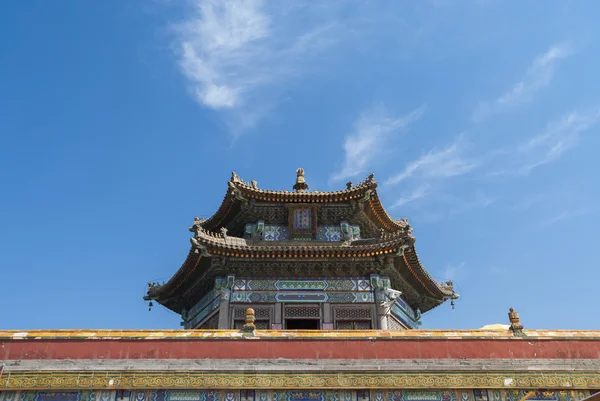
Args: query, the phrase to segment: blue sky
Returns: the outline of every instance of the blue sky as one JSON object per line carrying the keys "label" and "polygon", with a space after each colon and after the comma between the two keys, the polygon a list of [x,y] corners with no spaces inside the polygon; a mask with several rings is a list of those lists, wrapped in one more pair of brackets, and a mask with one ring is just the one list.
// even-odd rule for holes
{"label": "blue sky", "polygon": [[592,1],[499,2],[494,0],[348,1],[206,1],[131,0],[127,1],[4,2],[0,8],[0,272],[0,329],[67,328],[178,328],[180,317],[158,306],[149,313],[142,299],[148,281],[167,280],[179,267],[189,250],[189,228],[194,216],[211,216],[222,200],[231,171],[268,189],[291,189],[297,167],[303,167],[311,189],[335,190],[375,172],[381,196],[391,216],[410,218],[422,264],[439,280],[454,279],[461,296],[453,311],[447,303],[423,316],[424,328],[474,328],[493,323],[506,323],[508,307],[516,307],[526,328],[600,329],[596,305],[600,273],[596,242],[599,219],[600,80],[599,3]]}

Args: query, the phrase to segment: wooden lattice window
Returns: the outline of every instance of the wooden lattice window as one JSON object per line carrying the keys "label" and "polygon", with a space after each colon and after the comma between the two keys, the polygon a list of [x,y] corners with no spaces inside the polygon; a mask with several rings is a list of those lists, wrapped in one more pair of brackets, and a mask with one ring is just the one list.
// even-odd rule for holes
{"label": "wooden lattice window", "polygon": [[284,310],[284,318],[315,318],[320,319],[321,315],[320,306],[286,306]]}
{"label": "wooden lattice window", "polygon": [[339,330],[368,330],[372,329],[372,314],[370,308],[360,307],[338,307],[334,309],[334,316],[335,328]]}
{"label": "wooden lattice window", "polygon": [[[256,307],[258,308],[253,308],[255,311],[255,321],[254,323],[257,329],[264,330],[271,329],[272,312],[272,308]],[[246,307],[242,308],[235,308],[233,311],[233,323],[232,328],[239,330],[243,327],[245,323]]]}

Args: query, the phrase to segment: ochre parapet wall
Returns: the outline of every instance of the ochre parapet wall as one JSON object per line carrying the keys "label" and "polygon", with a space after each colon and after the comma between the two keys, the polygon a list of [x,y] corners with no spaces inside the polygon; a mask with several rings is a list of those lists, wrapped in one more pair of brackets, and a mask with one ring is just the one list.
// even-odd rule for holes
{"label": "ochre parapet wall", "polygon": [[273,359],[277,358],[300,359],[396,359],[499,358],[600,359],[600,341],[588,340],[561,341],[557,340],[536,340],[530,339],[509,341],[464,339],[460,340],[429,339],[417,341],[398,339],[384,341],[378,339],[309,341],[294,339],[284,341],[277,341],[266,339],[255,341],[225,341],[221,340],[205,341],[194,339],[183,341],[165,339],[152,341],[124,339],[66,340],[49,339],[28,341],[18,340],[0,341],[0,359],[10,360],[29,359],[227,359]]}
{"label": "ochre parapet wall", "polygon": [[205,331],[197,330],[158,331],[65,330],[61,331],[0,331],[0,389],[62,390],[67,389],[291,389],[437,389],[460,388],[571,389],[600,389],[600,331],[524,331],[525,337],[515,337],[511,331],[431,331],[421,330],[399,331],[259,331],[247,333],[236,331]]}
{"label": "ochre parapet wall", "polygon": [[[301,339],[306,340],[313,339],[317,340],[330,339],[334,340],[375,338],[380,339],[461,339],[469,338],[474,339],[516,339],[511,330],[256,330],[250,339]],[[236,339],[244,337],[244,333],[236,330],[95,330],[78,329],[76,330],[0,330],[0,340],[23,339],[142,339],[146,340],[161,339]],[[562,340],[585,339],[591,339],[600,340],[600,330],[522,330],[526,338],[537,339],[558,339]]]}
{"label": "ochre parapet wall", "polygon": [[266,359],[286,358],[293,359],[396,359],[499,358],[600,359],[600,331],[525,331],[526,337],[515,337],[508,331],[423,331],[419,330],[401,331],[256,331],[253,335],[244,337],[240,331],[226,330],[219,331],[181,330],[177,331],[13,331],[0,332],[0,359],[9,360],[34,359]]}

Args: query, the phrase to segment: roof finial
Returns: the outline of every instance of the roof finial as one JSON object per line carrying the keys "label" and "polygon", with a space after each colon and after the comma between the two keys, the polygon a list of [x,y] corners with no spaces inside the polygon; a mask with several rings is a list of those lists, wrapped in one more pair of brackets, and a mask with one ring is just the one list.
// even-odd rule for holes
{"label": "roof finial", "polygon": [[522,332],[524,327],[520,322],[519,314],[511,307],[508,314],[509,320],[511,324],[510,326],[510,330],[512,331],[514,336],[518,336],[522,337],[526,335]]}
{"label": "roof finial", "polygon": [[256,327],[254,323],[255,321],[255,313],[254,309],[250,308],[246,309],[245,319],[245,323],[242,328],[242,332],[247,333],[253,334],[256,329]]}
{"label": "roof finial", "polygon": [[297,176],[295,186],[294,184],[293,189],[297,192],[303,192],[309,189],[304,177],[304,171],[302,168],[298,168],[296,171]]}
{"label": "roof finial", "polygon": [[350,181],[349,180],[346,184],[346,189],[348,190],[352,189],[352,182]]}

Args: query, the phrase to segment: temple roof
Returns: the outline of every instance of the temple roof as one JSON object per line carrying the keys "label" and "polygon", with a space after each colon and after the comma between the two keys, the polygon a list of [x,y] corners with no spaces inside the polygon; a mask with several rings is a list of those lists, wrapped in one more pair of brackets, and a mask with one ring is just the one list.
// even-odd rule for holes
{"label": "temple roof", "polygon": [[234,171],[228,185],[228,190],[218,210],[213,216],[202,222],[202,227],[211,230],[217,230],[221,227],[240,210],[240,205],[247,203],[251,200],[263,202],[284,203],[314,203],[318,204],[329,203],[337,203],[361,200],[368,200],[369,210],[377,224],[388,231],[394,231],[404,228],[405,224],[404,220],[395,220],[390,217],[381,203],[376,190],[378,184],[374,178],[374,174],[369,175],[365,180],[355,185],[349,182],[346,185],[346,189],[334,191],[310,191],[305,190],[287,191],[268,190],[259,188],[257,181],[246,182],[240,179]]}
{"label": "temple roof", "polygon": [[[417,296],[405,291],[404,296],[412,307],[418,308],[424,313],[448,299],[456,299],[460,296],[455,293],[451,284],[439,283],[431,277],[419,261],[416,251],[411,244],[402,254],[395,254],[395,249],[373,250],[375,246],[393,245],[401,242],[389,241],[375,245],[353,246],[344,247],[340,246],[318,246],[317,248],[304,246],[250,246],[234,245],[216,249],[215,253],[227,257],[252,260],[269,260],[274,263],[306,257],[313,259],[334,257],[345,258],[355,261],[360,258],[370,258],[382,256],[392,257],[396,268],[396,274],[402,276],[416,291]],[[186,302],[183,298],[175,295],[179,292],[187,292],[191,287],[191,283],[207,279],[213,276],[209,270],[210,262],[210,257],[192,248],[183,264],[171,279],[161,285],[151,285],[148,290],[147,300],[156,299],[166,307],[178,313],[185,307]],[[392,275],[392,286],[399,284]]]}
{"label": "temple roof", "polygon": [[397,252],[413,243],[414,239],[408,234],[402,230],[389,234],[384,234],[378,239],[356,240],[348,242],[312,241],[308,242],[266,241],[257,242],[242,238],[227,236],[225,232],[215,233],[198,227],[193,243],[196,248],[205,248],[209,254],[240,257],[367,257]]}
{"label": "temple roof", "polygon": [[[199,282],[208,282],[218,274],[229,273],[219,271],[214,259],[227,260],[226,265],[234,271],[236,265],[267,263],[277,263],[282,276],[286,274],[283,266],[287,263],[330,263],[336,260],[344,264],[343,274],[367,275],[381,272],[390,278],[392,286],[402,291],[407,302],[413,307],[425,312],[449,299],[459,298],[450,283],[437,283],[422,265],[415,250],[412,229],[406,219],[394,220],[387,214],[376,193],[377,183],[372,174],[356,186],[348,183],[345,190],[327,192],[309,191],[302,169],[298,169],[295,191],[274,191],[259,189],[256,180],[249,183],[242,181],[234,172],[228,184],[229,189],[218,211],[208,220],[195,219],[194,224],[190,229],[195,235],[191,239],[192,247],[184,263],[169,281],[161,285],[150,285],[146,299],[154,299],[168,308],[179,313],[192,302],[198,300],[202,292]],[[243,238],[229,234],[226,225],[252,203],[256,201],[275,204],[277,208],[285,204],[319,204],[330,203],[357,210],[365,227],[366,238],[335,241],[306,240],[300,239],[273,241],[265,241],[260,238]],[[325,267],[322,275],[327,276]],[[256,269],[259,275],[261,269]]]}

